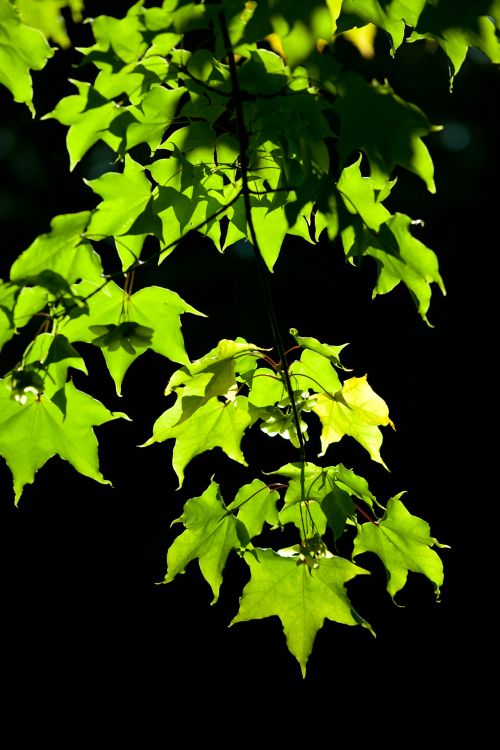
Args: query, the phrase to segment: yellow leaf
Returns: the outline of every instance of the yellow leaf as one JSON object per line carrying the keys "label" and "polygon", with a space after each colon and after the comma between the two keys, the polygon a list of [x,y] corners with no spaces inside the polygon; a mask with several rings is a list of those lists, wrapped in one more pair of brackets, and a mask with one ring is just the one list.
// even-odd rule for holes
{"label": "yellow leaf", "polygon": [[286,61],[286,58],[281,39],[278,34],[272,33],[267,36],[266,40],[270,45],[273,51],[277,53],[282,59]]}
{"label": "yellow leaf", "polygon": [[370,23],[362,27],[350,29],[343,34],[344,38],[351,42],[358,50],[363,57],[367,59],[372,59],[375,55],[374,42],[377,31],[377,28],[374,24]]}

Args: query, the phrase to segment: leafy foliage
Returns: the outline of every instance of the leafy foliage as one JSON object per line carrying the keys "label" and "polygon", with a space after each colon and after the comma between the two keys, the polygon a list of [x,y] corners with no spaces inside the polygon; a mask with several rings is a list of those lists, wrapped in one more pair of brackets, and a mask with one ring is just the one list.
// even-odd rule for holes
{"label": "leafy foliage", "polygon": [[[392,426],[386,402],[372,390],[365,375],[349,375],[340,358],[344,345],[327,344],[292,329],[288,353],[279,330],[268,280],[289,235],[310,243],[337,242],[353,266],[370,256],[379,268],[373,294],[386,294],[402,282],[426,322],[434,283],[445,293],[436,255],[413,234],[415,223],[404,213],[391,213],[386,203],[402,169],[416,176],[431,193],[435,191],[434,168],[425,138],[436,129],[417,106],[402,99],[387,82],[368,81],[336,60],[335,37],[369,28],[358,47],[372,55],[375,32],[388,34],[394,53],[406,41],[432,40],[449,58],[451,78],[458,72],[469,46],[475,46],[495,61],[500,60],[496,30],[500,14],[497,0],[469,4],[420,0],[315,0],[311,2],[221,0],[213,3],[167,0],[150,8],[145,1],[129,4],[123,19],[104,15],[89,20],[95,43],[78,51],[95,77],[71,81],[77,92],[64,97],[47,115],[66,127],[69,167],[73,170],[100,141],[112,154],[110,169],[87,183],[99,200],[93,210],[54,217],[49,232],[38,237],[13,263],[8,280],[0,281],[0,344],[9,356],[18,335],[28,340],[20,362],[11,362],[0,385],[0,450],[13,474],[16,503],[37,472],[55,454],[70,462],[77,471],[102,483],[93,427],[122,417],[74,386],[69,370],[88,371],[78,345],[82,342],[101,351],[119,395],[127,369],[147,350],[182,366],[172,374],[164,392],[170,402],[145,445],[174,440],[172,465],[182,486],[187,466],[197,456],[216,447],[237,463],[247,466],[242,440],[250,429],[290,441],[294,461],[275,472],[280,481],[266,485],[259,477],[241,487],[227,506],[214,479],[201,495],[187,500],[179,520],[186,527],[168,550],[166,583],[171,581],[196,559],[217,601],[226,564],[235,550],[251,568],[235,622],[279,616],[289,647],[304,673],[316,634],[326,620],[370,628],[351,605],[345,585],[355,576],[368,573],[338,553],[350,539],[353,556],[374,551],[386,566],[391,597],[404,586],[409,570],[428,576],[438,594],[443,570],[426,522],[410,514],[397,496],[389,501],[382,519],[366,480],[343,465],[324,466],[308,461],[306,453],[327,456],[332,445],[349,435],[381,465],[382,427]],[[274,347],[272,351],[239,339],[224,339],[205,355],[192,362],[185,349],[179,317],[203,314],[159,283],[144,284],[140,268],[167,261],[186,235],[204,234],[220,252],[242,240],[251,245],[260,274]],[[33,111],[30,70],[40,70],[54,53],[47,39],[64,47],[70,43],[60,11],[68,8],[77,22],[85,13],[81,0],[0,0],[0,82]],[[253,545],[287,525],[298,534],[297,545],[277,550]],[[33,337],[34,319],[43,320],[42,329]]]}

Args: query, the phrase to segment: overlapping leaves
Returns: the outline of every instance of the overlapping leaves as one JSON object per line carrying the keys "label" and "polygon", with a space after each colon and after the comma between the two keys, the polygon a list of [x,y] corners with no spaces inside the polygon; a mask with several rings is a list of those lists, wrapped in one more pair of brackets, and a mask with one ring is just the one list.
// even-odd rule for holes
{"label": "overlapping leaves", "polygon": [[[119,395],[126,370],[148,349],[182,365],[172,376],[164,393],[174,401],[158,419],[146,444],[174,440],[173,467],[182,486],[187,465],[198,455],[217,447],[238,463],[246,465],[241,439],[254,424],[269,436],[279,436],[322,456],[345,435],[355,439],[381,465],[382,427],[392,425],[386,403],[371,389],[365,376],[348,375],[340,359],[342,348],[290,330],[301,353],[286,373],[284,357],[241,340],[223,340],[205,356],[190,363],[181,334],[180,315],[201,314],[172,291],[153,284],[132,293],[132,271],[168,257],[186,234],[195,230],[208,236],[220,252],[242,239],[257,240],[257,251],[272,272],[288,234],[316,244],[325,230],[330,242],[339,236],[351,264],[368,255],[377,262],[378,274],[374,294],[385,294],[402,282],[409,289],[423,318],[427,319],[433,282],[444,291],[435,254],[419,240],[408,215],[391,213],[384,205],[402,168],[412,173],[434,193],[433,162],[424,140],[435,129],[417,107],[401,98],[388,83],[367,82],[359,74],[343,70],[334,59],[334,35],[371,23],[389,34],[395,51],[412,28],[410,40],[431,39],[448,55],[452,76],[459,70],[469,46],[476,46],[494,61],[500,59],[495,29],[500,13],[497,0],[469,4],[418,0],[335,0],[196,3],[168,0],[158,8],[135,2],[121,19],[103,15],[91,20],[95,43],[80,52],[97,71],[96,79],[73,80],[76,92],[62,99],[48,115],[67,127],[67,146],[72,170],[100,140],[112,151],[113,168],[87,183],[101,200],[94,210],[60,216],[12,265],[9,280],[0,282],[0,347],[38,316],[44,328],[0,383],[0,449],[13,473],[16,502],[37,471],[55,454],[68,461],[81,473],[102,483],[93,427],[125,415],[113,412],[77,388],[67,375],[70,368],[86,373],[85,363],[74,345],[81,341],[101,349]],[[249,564],[250,575],[235,622],[279,616],[290,649],[304,672],[315,636],[325,620],[369,627],[350,603],[345,585],[364,570],[336,554],[341,536],[353,533],[353,557],[371,551],[385,564],[392,598],[404,586],[409,570],[425,575],[439,592],[443,570],[426,522],[408,512],[398,496],[389,500],[384,517],[377,518],[377,502],[366,481],[349,468],[296,462],[276,470],[278,482],[267,485],[259,478],[241,487],[227,506],[215,481],[198,497],[189,499],[179,520],[185,528],[168,551],[167,583],[196,559],[217,600],[226,564],[235,550]],[[0,0],[0,82],[32,108],[31,70],[40,70],[53,52],[45,37],[68,44],[57,10],[67,6],[77,14],[83,9],[80,0]],[[259,536],[288,525],[298,531],[300,543],[280,551],[254,546]],[[121,271],[105,275],[96,249],[112,237],[126,281],[123,289],[115,282]],[[190,51],[190,31],[202,29],[211,42]],[[232,68],[227,34],[240,60]],[[358,515],[370,520],[358,526]]]}

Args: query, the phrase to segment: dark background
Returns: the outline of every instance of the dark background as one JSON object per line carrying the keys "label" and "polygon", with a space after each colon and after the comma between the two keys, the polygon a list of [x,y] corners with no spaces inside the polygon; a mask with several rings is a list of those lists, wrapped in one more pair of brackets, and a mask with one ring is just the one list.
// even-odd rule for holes
{"label": "dark background", "polygon": [[[290,239],[281,253],[272,286],[283,332],[296,325],[300,332],[331,343],[352,342],[345,355],[356,376],[368,372],[371,385],[389,404],[397,432],[385,431],[383,454],[391,473],[372,463],[349,440],[329,449],[328,463],[344,462],[366,477],[382,501],[406,488],[409,510],[430,522],[433,535],[453,548],[443,552],[447,575],[440,605],[435,602],[430,582],[412,574],[396,609],[385,590],[384,573],[374,558],[358,559],[375,573],[349,586],[353,603],[378,633],[376,641],[366,631],[327,623],[318,635],[305,682],[287,650],[278,618],[226,628],[235,613],[246,572],[239,560],[231,561],[218,604],[210,608],[211,592],[194,564],[170,586],[155,586],[165,575],[165,551],[181,527],[168,528],[187,498],[204,490],[213,472],[228,499],[239,485],[294,458],[284,440],[246,436],[243,446],[251,468],[243,469],[217,451],[192,461],[183,490],[176,493],[169,444],[136,449],[151,433],[152,422],[167,407],[161,394],[173,366],[149,352],[126,375],[123,400],[117,398],[101,359],[83,346],[81,350],[94,369],[88,383],[78,373],[74,380],[112,409],[126,411],[134,422],[116,421],[98,429],[102,470],[115,489],[85,480],[57,457],[41,470],[15,510],[9,471],[0,465],[0,584],[4,651],[3,678],[24,699],[42,700],[49,678],[56,703],[107,712],[115,698],[123,708],[141,701],[166,705],[195,694],[213,702],[280,690],[293,699],[327,694],[354,707],[397,702],[444,711],[444,701],[477,697],[476,676],[489,647],[490,627],[478,608],[485,585],[479,564],[489,491],[481,446],[480,417],[486,418],[476,379],[482,377],[483,344],[490,319],[488,281],[497,205],[492,182],[497,139],[494,100],[499,73],[477,53],[471,53],[449,94],[445,56],[422,43],[406,46],[391,60],[385,39],[379,34],[375,61],[364,61],[346,41],[337,42],[341,58],[370,77],[387,78],[397,93],[421,106],[432,122],[446,127],[427,139],[436,167],[437,196],[430,196],[417,178],[401,171],[391,208],[425,220],[416,235],[438,252],[449,296],[444,300],[436,289],[430,313],[434,329],[424,326],[405,288],[371,302],[376,267],[369,262],[358,271],[346,265],[338,243],[310,247]],[[109,154],[98,144],[70,175],[62,125],[38,119],[73,90],[67,82],[68,68],[78,58],[71,52],[59,52],[35,78],[37,120],[0,90],[0,276],[7,277],[10,262],[59,214],[95,206],[96,197],[81,181],[107,170]],[[208,315],[208,320],[185,317],[183,326],[189,356],[199,357],[220,339],[241,335],[261,346],[272,345],[253,260],[231,251],[222,257],[204,238],[192,243],[183,242],[155,277]],[[4,347],[2,372],[12,365],[16,344]],[[88,43],[85,29],[73,29],[77,44]],[[137,285],[153,283],[153,271],[145,269]]]}

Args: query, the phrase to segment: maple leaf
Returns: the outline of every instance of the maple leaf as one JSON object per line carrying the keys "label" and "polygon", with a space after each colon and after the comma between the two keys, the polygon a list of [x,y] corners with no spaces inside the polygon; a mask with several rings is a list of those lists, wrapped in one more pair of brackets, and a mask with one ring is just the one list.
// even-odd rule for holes
{"label": "maple leaf", "polygon": [[133,362],[149,348],[175,362],[182,363],[188,362],[181,330],[180,315],[187,312],[202,316],[200,312],[181,299],[176,293],[158,286],[149,286],[129,296],[114,282],[110,281],[95,294],[96,286],[85,281],[73,288],[84,298],[88,296],[88,313],[82,314],[63,323],[59,330],[71,341],[93,343],[101,347],[109,371],[115,383],[118,395],[120,395],[124,376]]}
{"label": "maple leaf", "polygon": [[386,512],[380,522],[362,524],[359,528],[354,544],[353,557],[369,551],[378,555],[386,568],[388,580],[387,589],[392,598],[404,587],[409,571],[420,573],[430,579],[434,586],[437,598],[443,581],[443,565],[439,556],[431,547],[435,545],[442,547],[430,534],[429,525],[422,519],[409,513],[399,498],[405,493],[401,493],[388,501]]}
{"label": "maple leaf", "polygon": [[341,391],[335,398],[325,393],[321,393],[316,396],[312,411],[318,415],[323,427],[321,437],[322,451],[321,455],[324,455],[329,445],[340,440],[345,435],[349,435],[357,440],[369,453],[373,460],[385,466],[380,454],[380,449],[382,442],[382,435],[378,426],[393,424],[389,418],[387,404],[371,389],[365,376],[361,378],[351,378],[345,381]]}
{"label": "maple leaf", "polygon": [[338,89],[339,95],[334,105],[334,110],[340,115],[341,125],[340,155],[343,162],[354,150],[361,150],[368,156],[374,188],[383,189],[398,164],[421,177],[430,192],[435,192],[433,163],[428,150],[421,138],[431,132],[433,128],[419,108],[405,101],[396,95],[388,84],[369,84],[357,73],[349,72],[342,76]]}
{"label": "maple leaf", "polygon": [[99,240],[106,237],[126,234],[136,220],[143,212],[151,197],[151,185],[144,173],[144,167],[135,161],[127,153],[123,173],[108,172],[93,180],[85,180],[93,191],[99,194],[103,199],[93,214],[87,233],[90,238],[94,237]]}
{"label": "maple leaf", "polygon": [[184,480],[184,469],[195,456],[218,446],[232,459],[246,466],[247,463],[241,450],[240,444],[244,433],[251,423],[251,418],[248,411],[248,399],[239,395],[235,400],[223,403],[216,398],[210,399],[183,421],[179,421],[182,415],[182,399],[178,398],[176,404],[159,417],[153,428],[153,436],[145,443],[144,447],[156,442],[161,442],[174,437],[176,441],[173,452],[173,467],[178,477],[180,487]]}
{"label": "maple leaf", "polygon": [[78,472],[103,484],[112,484],[99,472],[98,457],[98,443],[92,428],[118,418],[129,419],[124,413],[110,411],[101,403],[78,389],[69,381],[64,388],[65,415],[56,403],[43,393],[28,392],[23,403],[13,398],[10,379],[2,379],[0,383],[0,453],[5,459],[13,475],[16,505],[19,500],[25,485],[33,482],[35,474],[52,456],[57,455],[72,464]]}
{"label": "maple leaf", "polygon": [[317,632],[323,625],[325,619],[348,625],[361,625],[370,629],[369,625],[353,608],[346,593],[345,584],[357,575],[369,573],[343,558],[333,556],[321,558],[317,568],[312,569],[296,556],[284,556],[271,550],[259,549],[245,555],[245,559],[251,570],[251,579],[244,589],[238,613],[230,624],[256,619],[260,619],[276,615],[282,622],[289,650],[299,662],[304,677],[306,672],[306,666]]}
{"label": "maple leaf", "polygon": [[69,285],[80,279],[91,280],[101,278],[102,266],[98,255],[84,236],[84,232],[89,222],[91,214],[88,210],[79,213],[60,215],[51,220],[50,232],[41,235],[16,259],[11,268],[10,277],[13,282],[19,282],[28,277],[34,277],[47,270],[58,273]]}
{"label": "maple leaf", "polygon": [[232,549],[246,546],[248,539],[248,535],[242,522],[236,518],[223,502],[218,484],[213,481],[201,496],[190,499],[185,504],[183,514],[173,523],[182,522],[186,530],[177,537],[169,549],[167,557],[167,572],[164,583],[171,582],[178,574],[183,572],[190,561],[198,559],[201,572],[211,587],[214,595],[213,604],[217,601],[223,577],[222,573],[228,556]]}
{"label": "maple leaf", "polygon": [[29,70],[41,70],[54,52],[44,36],[39,30],[22,23],[18,10],[7,0],[0,0],[0,82],[10,90],[16,102],[25,103],[34,116],[32,81]]}
{"label": "maple leaf", "polygon": [[234,513],[237,511],[237,517],[239,521],[243,523],[247,531],[249,540],[261,533],[265,522],[276,527],[279,523],[279,515],[276,506],[276,504],[279,499],[279,493],[268,486],[260,480],[256,479],[250,483],[245,485],[239,489],[233,502],[228,506],[228,510]]}

